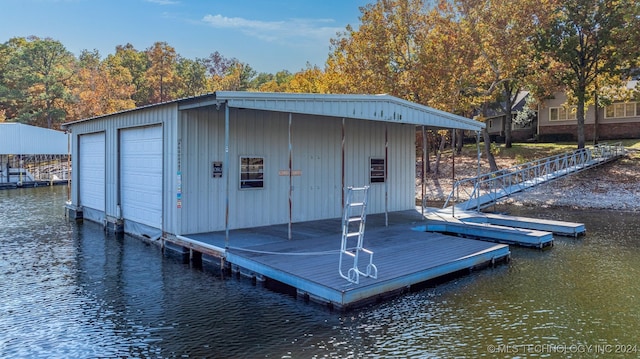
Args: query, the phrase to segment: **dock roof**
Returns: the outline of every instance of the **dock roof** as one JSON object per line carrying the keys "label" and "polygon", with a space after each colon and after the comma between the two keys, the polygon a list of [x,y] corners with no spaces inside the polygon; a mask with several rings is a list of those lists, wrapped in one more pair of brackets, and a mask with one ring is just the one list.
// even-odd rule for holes
{"label": "dock roof", "polygon": [[68,154],[68,141],[67,134],[63,132],[24,124],[13,122],[2,122],[0,125],[0,154],[5,155],[29,155],[40,154],[61,155]]}
{"label": "dock roof", "polygon": [[[478,131],[485,127],[484,123],[388,95],[321,94],[295,93],[274,93],[230,91],[219,91],[209,94],[166,102],[120,112],[124,113],[140,109],[177,103],[180,110],[185,110],[203,107],[225,105],[231,108],[238,108],[314,115],[408,124],[421,125],[438,128],[451,128]],[[65,124],[64,127],[77,123],[99,118],[104,118],[110,114]]]}

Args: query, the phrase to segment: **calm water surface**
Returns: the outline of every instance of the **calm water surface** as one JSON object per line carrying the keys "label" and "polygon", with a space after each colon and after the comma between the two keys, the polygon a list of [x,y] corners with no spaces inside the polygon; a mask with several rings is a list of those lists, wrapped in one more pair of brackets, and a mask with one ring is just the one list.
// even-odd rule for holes
{"label": "calm water surface", "polygon": [[[65,187],[0,191],[0,358],[113,358],[132,357],[157,358],[271,358],[414,357],[418,358],[481,357],[640,357],[640,221],[636,213],[502,208],[516,214],[582,222],[587,225],[587,236],[579,239],[557,237],[553,249],[542,251],[512,247],[512,263],[481,271],[377,305],[342,314],[252,285],[248,281],[221,278],[162,256],[159,248],[126,236],[105,235],[100,225],[71,223],[64,218]],[[632,351],[623,355],[615,351]]]}

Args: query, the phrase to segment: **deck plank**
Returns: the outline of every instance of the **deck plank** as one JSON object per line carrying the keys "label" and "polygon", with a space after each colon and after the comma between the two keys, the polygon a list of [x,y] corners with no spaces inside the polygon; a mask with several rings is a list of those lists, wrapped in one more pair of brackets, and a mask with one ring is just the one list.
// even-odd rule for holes
{"label": "deck plank", "polygon": [[[480,253],[486,253],[497,250],[504,256],[506,246],[476,240],[453,237],[435,233],[418,232],[405,225],[396,225],[385,229],[365,232],[365,247],[374,252],[373,262],[378,269],[378,279],[361,277],[358,285],[350,283],[340,276],[338,270],[339,254],[321,255],[291,255],[309,252],[334,251],[340,246],[340,235],[335,235],[295,241],[272,243],[249,247],[252,252],[241,249],[229,249],[229,253],[242,258],[241,262],[246,265],[247,261],[253,261],[256,267],[268,267],[280,273],[279,280],[288,284],[303,280],[336,292],[344,293],[365,287],[381,288],[377,293],[381,294],[389,288],[383,283],[446,265],[476,256]],[[353,265],[351,258],[345,257],[343,274]],[[369,259],[363,255],[359,267],[363,272]],[[421,282],[434,277],[421,277]],[[284,254],[272,254],[280,252]],[[256,251],[270,252],[261,253]]]}
{"label": "deck plank", "polygon": [[[359,284],[350,283],[339,275],[338,267],[341,238],[339,219],[293,224],[293,240],[287,240],[288,225],[281,225],[234,231],[230,232],[229,245],[226,251],[227,261],[245,269],[292,286],[315,297],[335,304],[339,307],[347,307],[356,302],[381,295],[394,290],[435,278],[497,258],[507,258],[510,253],[507,245],[414,230],[426,222],[418,211],[391,212],[388,217],[389,226],[385,226],[385,217],[380,215],[368,216],[363,247],[373,251],[373,262],[378,269],[378,279],[360,277]],[[222,247],[226,244],[223,232],[189,235],[191,239]],[[368,263],[368,256],[362,255],[358,268],[363,271]],[[354,264],[350,257],[344,257],[344,272]]]}

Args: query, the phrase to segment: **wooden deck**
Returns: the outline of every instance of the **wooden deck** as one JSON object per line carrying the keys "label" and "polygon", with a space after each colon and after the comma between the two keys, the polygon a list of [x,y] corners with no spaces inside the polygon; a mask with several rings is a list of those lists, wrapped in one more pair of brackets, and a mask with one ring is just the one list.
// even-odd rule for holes
{"label": "wooden deck", "polygon": [[[360,277],[360,284],[353,284],[342,278],[338,272],[341,225],[340,219],[334,219],[293,224],[293,240],[287,240],[288,225],[280,225],[231,231],[226,249],[224,232],[216,232],[181,236],[189,242],[199,243],[209,248],[219,248],[232,266],[237,266],[244,273],[283,283],[296,289],[298,294],[343,309],[383,298],[423,282],[436,279],[459,271],[472,269],[486,264],[509,260],[510,252],[507,245],[426,232],[418,230],[427,222],[418,211],[391,212],[388,218],[389,226],[384,227],[385,215],[368,215],[363,245],[374,252],[373,263],[378,267],[378,279]],[[361,269],[369,262],[362,260]]]}

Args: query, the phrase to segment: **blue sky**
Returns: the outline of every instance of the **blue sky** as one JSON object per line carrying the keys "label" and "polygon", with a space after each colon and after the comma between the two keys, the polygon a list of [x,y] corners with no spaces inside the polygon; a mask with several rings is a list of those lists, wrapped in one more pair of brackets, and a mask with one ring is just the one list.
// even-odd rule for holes
{"label": "blue sky", "polygon": [[206,57],[216,50],[226,57],[234,57],[252,66],[256,71],[273,73],[285,69],[295,73],[304,68],[307,62],[323,67],[329,52],[329,40],[349,24],[357,28],[360,14],[359,8],[374,0],[0,0],[0,42],[4,42],[13,37],[24,37],[34,35],[41,37],[50,37],[63,43],[67,49],[77,55],[84,49],[98,49],[102,56],[115,52],[116,45],[133,44],[136,49],[144,50],[157,41],[165,41],[176,49],[181,56],[189,58]]}

